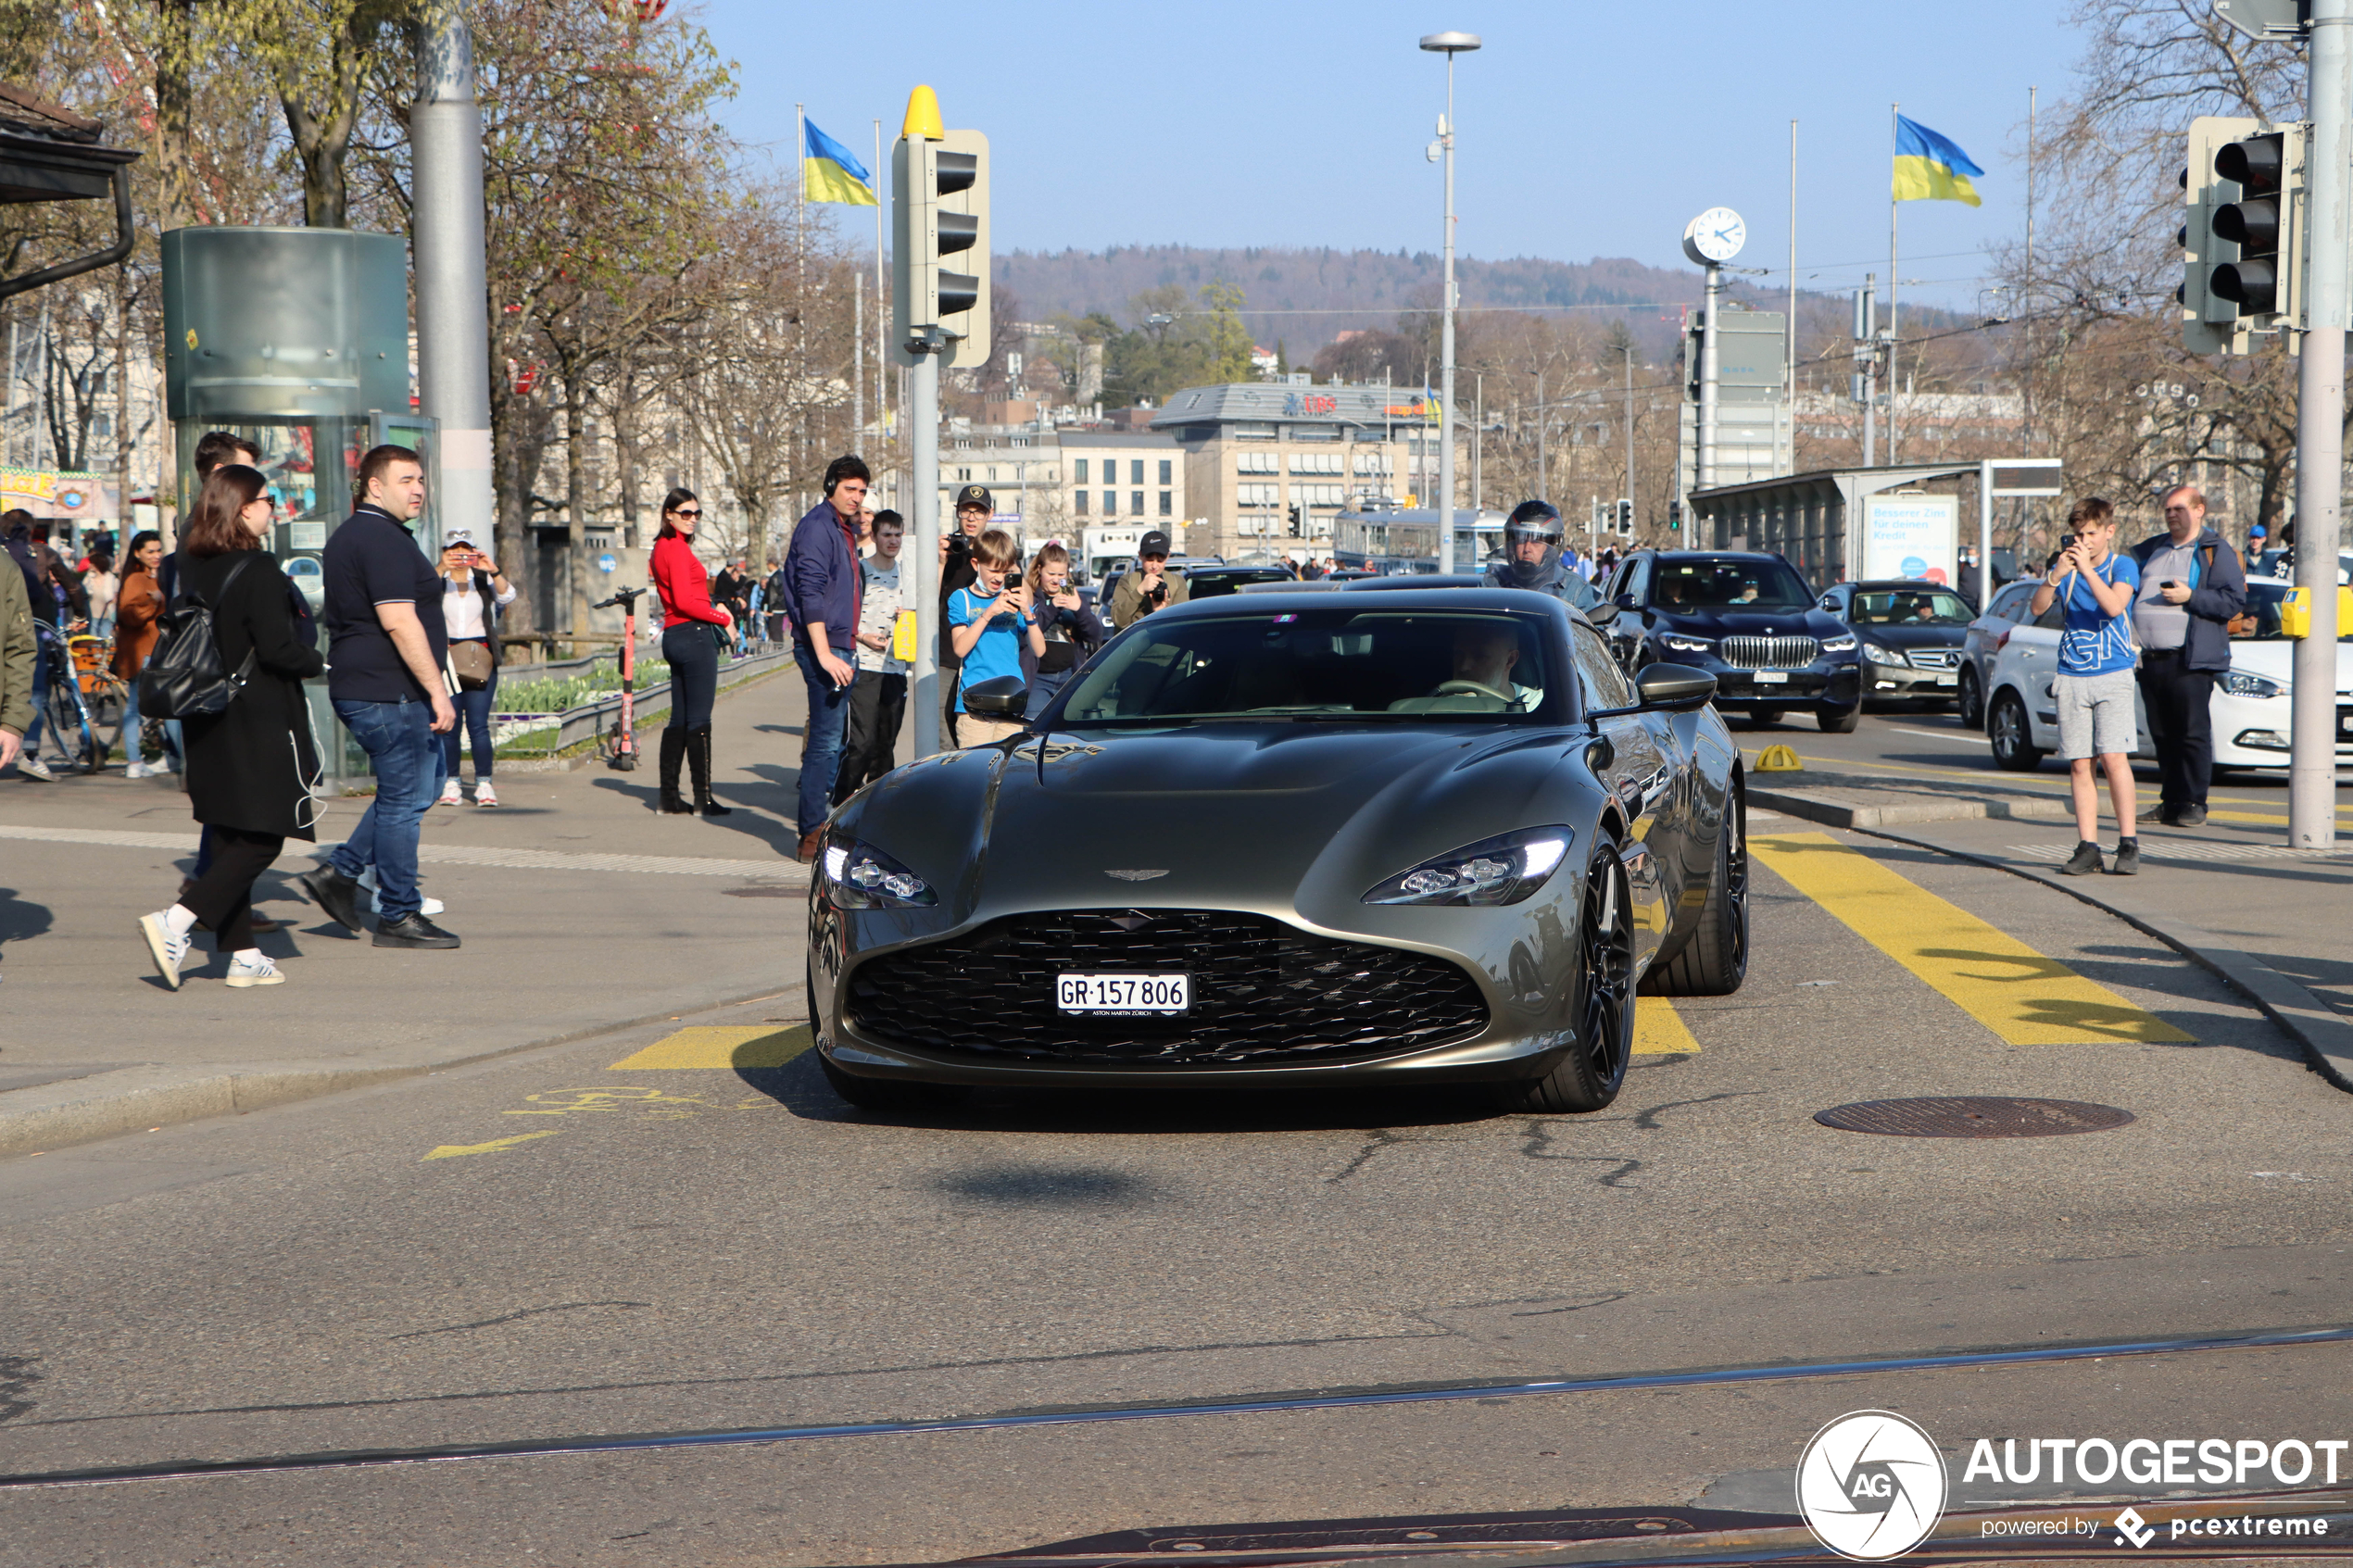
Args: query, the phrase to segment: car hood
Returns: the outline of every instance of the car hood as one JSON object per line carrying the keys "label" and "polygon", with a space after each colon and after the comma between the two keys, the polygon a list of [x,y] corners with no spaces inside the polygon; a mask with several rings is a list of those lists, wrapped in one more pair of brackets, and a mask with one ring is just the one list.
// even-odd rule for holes
{"label": "car hood", "polygon": [[[2262,640],[2234,640],[2230,644],[2231,668],[2274,680],[2284,685],[2293,685],[2295,639],[2281,638]],[[2353,643],[2340,641],[2337,646],[2337,690],[2342,693],[2353,688]]]}
{"label": "car hood", "polygon": [[1216,724],[1152,733],[1057,732],[1041,770],[1036,742],[951,754],[896,770],[844,809],[842,826],[933,883],[952,920],[1032,909],[1133,906],[1323,909],[1336,919],[1376,883],[1467,843],[1515,828],[1577,820],[1563,798],[1564,772],[1595,789],[1575,755],[1582,731],[1407,730],[1382,726]]}
{"label": "car hood", "polygon": [[1742,635],[1808,635],[1826,639],[1843,634],[1846,629],[1836,618],[1818,609],[1761,611],[1728,609],[1695,611],[1659,609],[1655,611],[1663,626],[1707,636]]}

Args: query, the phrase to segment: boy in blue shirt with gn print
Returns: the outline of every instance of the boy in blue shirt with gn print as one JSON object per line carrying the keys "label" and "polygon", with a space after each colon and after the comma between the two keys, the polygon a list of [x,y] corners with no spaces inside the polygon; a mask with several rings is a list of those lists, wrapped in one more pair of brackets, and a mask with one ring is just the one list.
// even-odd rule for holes
{"label": "boy in blue shirt with gn print", "polygon": [[962,662],[962,675],[954,705],[957,739],[963,747],[989,745],[1023,733],[1022,723],[984,718],[965,712],[963,692],[982,681],[1022,674],[1021,647],[1026,636],[1033,658],[1042,658],[1046,646],[1042,631],[1030,621],[1028,589],[1018,581],[1007,587],[1007,579],[1020,566],[1020,555],[1011,536],[1000,529],[983,531],[971,547],[975,582],[950,595],[948,616],[951,647]]}
{"label": "boy in blue shirt with gn print", "polygon": [[2098,789],[2094,759],[2106,774],[2120,832],[2112,872],[2134,875],[2139,868],[2134,784],[2128,759],[2135,747],[2136,652],[2132,639],[2130,610],[2141,579],[2135,559],[2112,550],[2118,526],[2111,503],[2093,496],[2076,505],[2067,520],[2074,536],[2033,596],[2030,614],[2040,617],[2056,600],[2066,606],[2054,687],[2062,757],[2068,759],[2080,844],[2061,872],[2072,875],[2093,874],[2103,869],[2097,829]]}

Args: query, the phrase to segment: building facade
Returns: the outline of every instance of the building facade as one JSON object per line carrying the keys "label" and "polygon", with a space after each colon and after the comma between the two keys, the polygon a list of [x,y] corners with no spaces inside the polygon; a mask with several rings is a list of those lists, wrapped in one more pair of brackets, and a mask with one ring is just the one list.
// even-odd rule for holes
{"label": "building facade", "polygon": [[1085,529],[1109,523],[1164,528],[1178,539],[1189,522],[1185,468],[1175,439],[1149,429],[1086,429],[952,424],[942,439],[939,459],[939,500],[942,521],[951,516],[954,495],[969,483],[988,487],[995,506],[995,524],[1022,541],[1026,552],[1051,538],[1073,543]]}
{"label": "building facade", "polygon": [[1332,552],[1335,521],[1343,510],[1389,501],[1416,491],[1410,437],[1431,443],[1427,466],[1435,470],[1436,403],[1390,386],[1313,385],[1304,374],[1285,383],[1230,383],[1188,389],[1173,395],[1150,421],[1176,446],[1193,518],[1188,553],[1220,555],[1229,559],[1323,558]]}

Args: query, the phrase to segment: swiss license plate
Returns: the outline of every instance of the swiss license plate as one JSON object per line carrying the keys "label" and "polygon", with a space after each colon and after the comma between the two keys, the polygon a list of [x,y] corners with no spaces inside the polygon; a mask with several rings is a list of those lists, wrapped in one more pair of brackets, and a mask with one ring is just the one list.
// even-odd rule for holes
{"label": "swiss license plate", "polygon": [[1954,673],[1941,673],[1936,676],[1934,684],[1939,686],[1957,686],[1957,672]]}
{"label": "swiss license plate", "polygon": [[1754,672],[1754,682],[1758,684],[1785,684],[1789,680],[1789,673],[1784,671],[1761,670]]}
{"label": "swiss license plate", "polygon": [[1059,1010],[1069,1014],[1182,1014],[1190,1009],[1190,978],[1189,973],[1094,973],[1063,972],[1056,977],[1056,999]]}

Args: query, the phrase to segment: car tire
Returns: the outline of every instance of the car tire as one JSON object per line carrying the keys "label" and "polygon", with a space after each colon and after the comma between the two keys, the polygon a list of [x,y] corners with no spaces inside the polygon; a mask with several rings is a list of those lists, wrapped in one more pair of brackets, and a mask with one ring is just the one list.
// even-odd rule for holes
{"label": "car tire", "polygon": [[1965,665],[1960,674],[1957,702],[1959,721],[1965,727],[1974,730],[1982,729],[1984,722],[1984,703],[1978,674],[1973,665]]}
{"label": "car tire", "polygon": [[1667,963],[1654,967],[1644,980],[1643,993],[1663,996],[1722,996],[1735,993],[1743,983],[1749,954],[1749,870],[1744,814],[1744,792],[1736,778],[1729,795],[1723,825],[1718,834],[1715,863],[1696,929]]}
{"label": "car tire", "polygon": [[[902,1115],[941,1110],[958,1104],[970,1096],[968,1087],[864,1077],[842,1071],[819,1048],[811,1053],[816,1055],[824,1078],[835,1094],[856,1110],[878,1115]],[[813,971],[806,975],[805,989],[812,1041],[823,1036],[816,1007]]]}
{"label": "car tire", "polygon": [[1818,729],[1826,734],[1848,734],[1856,731],[1860,712],[1859,705],[1843,709],[1822,709],[1817,710],[1816,717]]}
{"label": "car tire", "polygon": [[1751,709],[1747,717],[1751,728],[1760,729],[1778,725],[1782,718],[1782,710],[1776,709]]}
{"label": "car tire", "polygon": [[1634,1012],[1632,909],[1627,877],[1615,843],[1604,839],[1589,867],[1578,933],[1572,1008],[1574,1041],[1563,1058],[1544,1076],[1506,1086],[1503,1098],[1507,1110],[1548,1113],[1582,1113],[1603,1110],[1614,1101],[1623,1085],[1631,1052]]}
{"label": "car tire", "polygon": [[1997,766],[2006,771],[2027,771],[2037,769],[2045,753],[2032,744],[2028,713],[2022,701],[2014,691],[2006,690],[1995,696],[1986,719],[1985,728]]}

